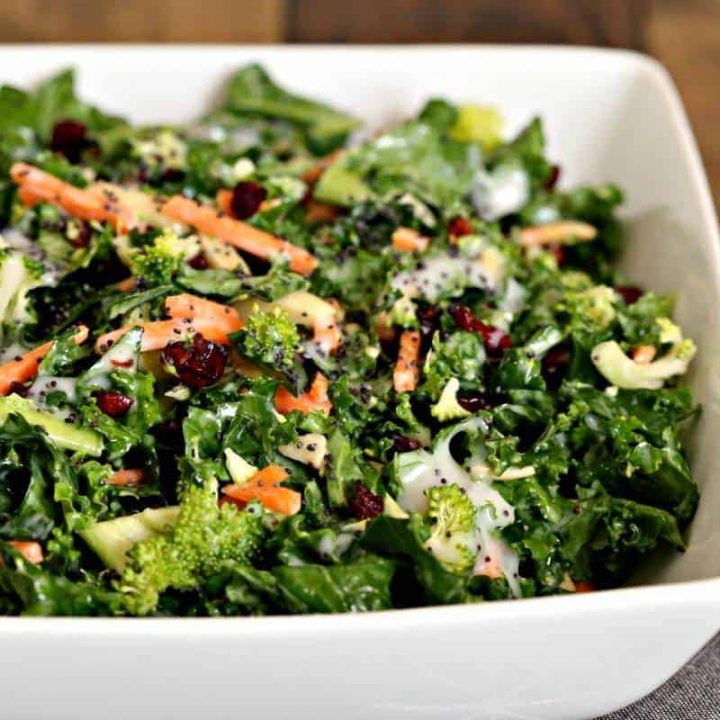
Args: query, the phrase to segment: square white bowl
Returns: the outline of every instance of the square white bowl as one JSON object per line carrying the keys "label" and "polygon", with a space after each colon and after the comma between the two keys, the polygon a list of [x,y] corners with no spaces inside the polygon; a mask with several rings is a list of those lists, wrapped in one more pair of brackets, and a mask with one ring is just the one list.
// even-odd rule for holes
{"label": "square white bowl", "polygon": [[333,718],[587,718],[618,708],[646,694],[672,674],[720,628],[720,525],[714,520],[720,497],[720,383],[715,358],[720,357],[720,262],[716,218],[699,155],[677,94],[664,68],[644,56],[622,51],[528,47],[379,47],[7,46],[0,48],[0,82],[27,86],[68,65],[78,68],[80,95],[137,121],[185,121],[208,109],[230,71],[252,59],[265,63],[281,83],[353,111],[373,126],[402,118],[431,96],[494,104],[503,110],[512,132],[537,113],[545,118],[551,156],[563,166],[563,183],[617,181],[627,192],[626,216],[631,240],[622,267],[645,287],[678,293],[678,319],[700,348],[690,381],[705,411],[691,438],[692,464],[702,495],[686,554],[663,558],[641,577],[645,585],[594,594],[354,615],[212,619],[56,619],[0,618],[0,694],[4,715],[15,720],[50,717],[56,720],[93,718]]}

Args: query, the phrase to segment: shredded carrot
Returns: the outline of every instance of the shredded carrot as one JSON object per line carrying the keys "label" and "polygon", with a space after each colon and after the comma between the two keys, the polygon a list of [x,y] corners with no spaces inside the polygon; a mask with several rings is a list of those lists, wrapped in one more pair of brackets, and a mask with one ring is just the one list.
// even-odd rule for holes
{"label": "shredded carrot", "polygon": [[131,276],[123,280],[116,283],[116,289],[121,292],[126,293],[132,292],[136,288],[137,279]]}
{"label": "shredded carrot", "polygon": [[[49,341],[0,366],[0,396],[4,396],[10,393],[16,385],[20,385],[34,378],[37,374],[39,364],[51,349],[54,341]],[[73,339],[77,344],[81,344],[88,338],[88,329],[84,326],[79,326]]]}
{"label": "shredded carrot", "polygon": [[19,197],[25,205],[32,206],[41,202],[48,203],[66,212],[70,215],[83,220],[109,222],[118,230],[124,230],[132,226],[132,215],[128,209],[121,205],[119,198],[109,192],[104,192],[98,188],[80,189],[34,166],[24,163],[14,163],[10,170],[10,177],[20,186]]}
{"label": "shredded carrot", "polygon": [[329,385],[327,378],[322,373],[317,373],[308,391],[297,397],[293,395],[283,386],[278,387],[275,396],[275,408],[282,414],[288,414],[294,410],[298,410],[305,414],[315,410],[330,414],[333,406],[327,392]]}
{"label": "shredded carrot", "polygon": [[165,308],[172,319],[186,318],[207,320],[215,323],[217,327],[229,334],[240,330],[244,324],[237,311],[232,307],[211,301],[188,293],[168,297],[165,301]]}
{"label": "shredded carrot", "polygon": [[405,330],[400,337],[400,344],[398,357],[393,374],[393,385],[396,392],[410,392],[415,390],[419,376],[420,331],[415,330]]}
{"label": "shredded carrot", "polygon": [[411,253],[418,252],[422,252],[427,249],[429,242],[429,238],[410,228],[404,227],[399,227],[393,232],[392,239],[392,247],[394,251]]}
{"label": "shredded carrot", "polygon": [[577,593],[587,593],[596,591],[596,588],[593,583],[589,582],[581,581],[574,581],[575,591]]}
{"label": "shredded carrot", "polygon": [[306,213],[305,219],[309,224],[319,223],[330,223],[334,221],[341,215],[342,211],[339,207],[311,199],[305,203]]}
{"label": "shredded carrot", "polygon": [[650,364],[654,359],[658,349],[653,345],[641,345],[636,347],[632,351],[632,359],[639,364]]}
{"label": "shredded carrot", "polygon": [[11,540],[7,543],[14,548],[29,562],[33,564],[39,564],[43,562],[44,558],[43,548],[37,541],[31,541]]}
{"label": "shredded carrot", "polygon": [[163,214],[179,222],[194,226],[201,233],[219,239],[253,255],[268,259],[284,255],[289,258],[291,269],[305,275],[312,273],[317,264],[316,258],[309,252],[269,233],[260,230],[246,223],[220,214],[210,207],[201,205],[185,197],[176,195],[169,199],[162,207]]}
{"label": "shredded carrot", "polygon": [[229,345],[230,341],[226,330],[216,325],[215,321],[200,317],[196,319],[186,318],[180,318],[131,324],[106,333],[98,338],[95,345],[97,352],[104,353],[132,328],[138,326],[142,328],[143,332],[141,343],[141,351],[145,352],[163,349],[171,342],[182,340],[185,336],[200,333],[205,339],[222,344]]}
{"label": "shredded carrot", "polygon": [[145,473],[140,469],[120,469],[115,472],[105,480],[105,484],[121,487],[136,487],[142,484],[146,478]]}
{"label": "shredded carrot", "polygon": [[526,247],[541,246],[560,244],[570,244],[574,242],[585,242],[593,240],[597,235],[597,229],[588,223],[577,221],[561,221],[553,223],[524,228],[520,232],[520,240],[522,245]]}
{"label": "shredded carrot", "polygon": [[226,189],[219,189],[216,195],[216,202],[219,209],[227,215],[233,217],[234,215],[232,208],[232,202],[233,194],[232,190]]}
{"label": "shredded carrot", "polygon": [[229,499],[243,506],[252,500],[256,500],[269,510],[287,515],[293,515],[300,511],[301,505],[301,493],[287,488],[279,487],[279,484],[287,480],[288,474],[285,469],[277,465],[270,465],[261,470],[246,483],[225,486],[222,491]]}
{"label": "shredded carrot", "polygon": [[378,315],[377,326],[377,330],[378,338],[389,343],[395,339],[395,329],[390,321],[388,313],[382,312]]}
{"label": "shredded carrot", "polygon": [[492,579],[496,579],[504,577],[504,573],[497,557],[492,557],[489,560],[485,560],[480,568],[476,572],[476,574],[488,577]]}

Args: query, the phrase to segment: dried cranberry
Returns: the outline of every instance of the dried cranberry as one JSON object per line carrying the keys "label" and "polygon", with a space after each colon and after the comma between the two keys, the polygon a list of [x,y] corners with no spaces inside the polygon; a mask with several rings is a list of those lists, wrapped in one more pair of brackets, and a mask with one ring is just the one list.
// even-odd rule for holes
{"label": "dried cranberry", "polygon": [[396,435],[393,440],[394,448],[399,452],[411,452],[419,449],[421,444],[419,440],[406,436]]}
{"label": "dried cranberry", "polygon": [[475,319],[470,309],[463,305],[455,304],[450,307],[450,311],[457,326],[464,331],[471,332],[475,331]]}
{"label": "dried cranberry", "polygon": [[87,133],[87,128],[83,123],[73,120],[61,120],[54,125],[50,143],[50,147],[52,151],[63,155],[72,163],[80,163],[82,152],[91,144],[86,137]]}
{"label": "dried cranberry", "polygon": [[458,403],[461,407],[469,412],[474,413],[480,410],[488,410],[492,409],[493,405],[489,398],[486,394],[479,392],[464,392],[457,395]]}
{"label": "dried cranberry", "polygon": [[469,235],[473,233],[473,227],[470,221],[463,217],[455,217],[448,223],[448,233],[452,236],[459,237]]}
{"label": "dried cranberry", "polygon": [[463,305],[456,304],[451,306],[450,311],[458,327],[468,332],[477,332],[481,334],[485,348],[488,352],[493,354],[505,351],[511,347],[512,343],[509,336],[502,330],[495,326],[486,323],[474,317],[470,309]]}
{"label": "dried cranberry", "polygon": [[550,251],[554,254],[558,267],[562,267],[566,260],[566,253],[565,249],[561,246],[556,246]]}
{"label": "dried cranberry", "polygon": [[191,343],[181,342],[172,342],[162,352],[162,359],[164,363],[173,367],[179,379],[188,386],[196,389],[206,387],[217,382],[224,372],[228,354],[227,348],[219,344],[205,339],[201,334],[196,333]]}
{"label": "dried cranberry", "polygon": [[643,294],[643,290],[641,288],[634,286],[615,286],[614,289],[622,298],[626,305],[632,305],[638,301]]}
{"label": "dried cranberry", "polygon": [[355,485],[354,491],[350,503],[350,507],[353,515],[359,519],[367,519],[375,517],[379,515],[383,512],[384,506],[383,498],[369,490],[362,482],[358,481]]}
{"label": "dried cranberry", "polygon": [[77,236],[70,241],[73,246],[77,248],[84,248],[88,246],[92,237],[93,230],[89,223],[83,222],[80,228]]}
{"label": "dried cranberry", "polygon": [[545,180],[543,184],[544,189],[549,191],[554,189],[558,182],[561,174],[561,168],[557,165],[553,165],[550,169],[548,176]]}
{"label": "dried cranberry", "polygon": [[187,260],[187,264],[194,269],[199,270],[203,270],[208,268],[208,263],[206,255],[202,252],[199,253]]}
{"label": "dried cranberry", "polygon": [[476,330],[482,335],[484,344],[487,351],[492,354],[503,352],[510,348],[512,344],[510,337],[504,331],[497,327],[492,325],[486,324],[479,320],[476,320]]}
{"label": "dried cranberry", "polygon": [[98,406],[103,412],[111,417],[117,417],[124,416],[130,409],[134,403],[133,399],[119,392],[113,391],[101,391],[96,394],[96,398]]}
{"label": "dried cranberry", "polygon": [[543,367],[548,370],[551,370],[569,365],[570,359],[570,350],[566,347],[561,345],[550,349],[543,359]]}
{"label": "dried cranberry", "polygon": [[233,189],[232,194],[231,207],[233,215],[239,219],[245,219],[249,218],[255,214],[264,200],[266,199],[267,193],[266,189],[258,183],[254,182],[238,182]]}

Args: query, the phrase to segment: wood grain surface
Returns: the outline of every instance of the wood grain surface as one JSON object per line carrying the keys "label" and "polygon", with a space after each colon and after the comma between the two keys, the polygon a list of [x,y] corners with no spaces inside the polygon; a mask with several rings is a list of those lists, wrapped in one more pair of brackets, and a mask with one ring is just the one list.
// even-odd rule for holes
{"label": "wood grain surface", "polygon": [[720,0],[0,0],[0,42],[327,42],[331,43],[488,42],[527,42],[594,45],[630,48],[653,54],[668,67],[678,85],[698,137],[718,206],[720,197]]}

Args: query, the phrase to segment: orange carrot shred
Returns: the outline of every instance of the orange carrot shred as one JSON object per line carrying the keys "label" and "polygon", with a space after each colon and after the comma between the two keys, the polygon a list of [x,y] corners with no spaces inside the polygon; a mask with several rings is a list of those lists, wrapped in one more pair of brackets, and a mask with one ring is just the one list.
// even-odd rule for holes
{"label": "orange carrot shred", "polygon": [[39,564],[43,562],[44,558],[43,548],[37,541],[31,541],[11,540],[7,543],[14,548],[29,562],[33,564]]}
{"label": "orange carrot shred", "polygon": [[260,230],[247,223],[220,214],[211,207],[205,206],[185,197],[176,195],[170,198],[162,207],[162,213],[174,220],[193,226],[201,233],[218,239],[256,256],[269,259],[283,255],[289,257],[291,269],[305,275],[311,274],[317,265],[317,259],[310,253],[304,249],[294,245],[281,238]]}
{"label": "orange carrot shred", "polygon": [[43,202],[54,206],[79,219],[90,221],[110,222],[117,230],[125,230],[132,226],[132,214],[122,205],[117,197],[104,194],[101,190],[90,188],[82,189],[64,181],[32,165],[19,162],[13,164],[10,169],[10,177],[20,186],[19,197],[23,203],[30,206]]}
{"label": "orange carrot shred", "polygon": [[393,232],[392,239],[392,247],[395,252],[406,252],[410,253],[417,252],[422,252],[427,249],[429,242],[429,238],[410,228],[404,227],[399,227]]}
{"label": "orange carrot shred", "polygon": [[244,324],[237,311],[232,307],[187,293],[168,297],[165,301],[165,308],[172,319],[185,318],[202,319],[214,322],[219,327],[229,334],[240,330]]}
{"label": "orange carrot shred", "polygon": [[415,390],[419,376],[420,332],[416,330],[405,330],[400,337],[400,344],[398,357],[393,374],[393,385],[396,392],[411,392]]}
{"label": "orange carrot shred", "polygon": [[[12,392],[14,388],[34,378],[37,374],[39,364],[51,349],[54,341],[49,341],[0,366],[0,396],[4,396]],[[79,326],[73,339],[77,344],[81,344],[88,338],[88,329],[84,326]]]}
{"label": "orange carrot shred", "polygon": [[121,487],[136,487],[142,484],[146,478],[144,471],[140,469],[121,469],[116,471],[105,480],[105,484]]}
{"label": "orange carrot shred", "polygon": [[296,409],[305,414],[315,410],[329,414],[333,406],[327,392],[329,385],[327,378],[322,373],[317,373],[308,391],[296,397],[282,385],[278,388],[275,395],[275,409],[282,414],[288,414]]}
{"label": "orange carrot shred", "polygon": [[244,505],[253,500],[257,500],[269,510],[287,515],[293,515],[300,511],[302,498],[299,492],[278,485],[288,479],[288,474],[285,469],[277,465],[269,465],[261,470],[245,483],[228,485],[223,488],[223,494],[237,504]]}

